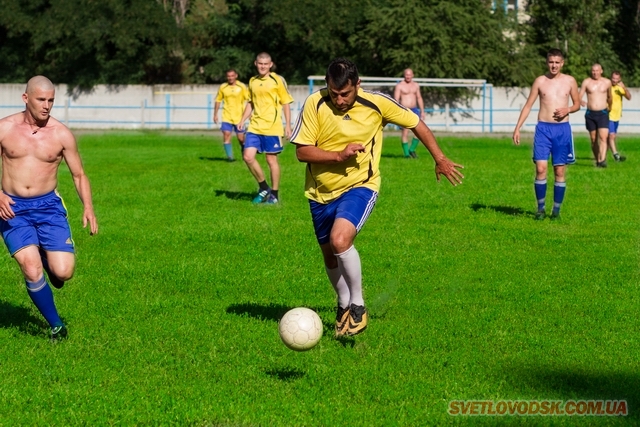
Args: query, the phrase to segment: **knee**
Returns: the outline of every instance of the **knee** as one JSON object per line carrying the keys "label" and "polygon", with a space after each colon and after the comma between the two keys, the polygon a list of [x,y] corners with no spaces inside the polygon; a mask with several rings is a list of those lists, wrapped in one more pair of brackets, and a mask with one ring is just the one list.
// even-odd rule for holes
{"label": "knee", "polygon": [[248,154],[245,150],[243,153],[243,159],[246,164],[250,165],[254,163],[255,161],[255,154],[249,153]]}
{"label": "knee", "polygon": [[352,239],[348,236],[342,233],[335,233],[331,235],[331,246],[334,254],[339,254],[344,252],[350,248],[353,244]]}
{"label": "knee", "polygon": [[63,263],[65,264],[51,265],[50,267],[53,274],[59,279],[63,281],[68,281],[73,277],[75,269],[75,263]]}
{"label": "knee", "polygon": [[43,269],[41,265],[39,265],[35,262],[30,262],[21,266],[22,271],[24,277],[26,281],[34,283],[41,279],[43,273]]}

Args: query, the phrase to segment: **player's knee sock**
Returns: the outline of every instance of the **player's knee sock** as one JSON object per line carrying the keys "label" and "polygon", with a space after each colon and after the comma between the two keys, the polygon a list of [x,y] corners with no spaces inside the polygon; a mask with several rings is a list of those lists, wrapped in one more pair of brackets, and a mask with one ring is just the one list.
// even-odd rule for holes
{"label": "player's knee sock", "polygon": [[277,200],[278,196],[278,190],[276,190],[272,189],[271,192],[271,193]]}
{"label": "player's knee sock", "polygon": [[417,148],[420,141],[416,138],[413,138],[411,144],[410,148],[410,152],[415,152]]}
{"label": "player's knee sock", "polygon": [[402,148],[404,156],[407,157],[409,156],[409,146],[408,142],[406,142],[402,141]]}
{"label": "player's knee sock", "polygon": [[44,276],[44,274],[38,282],[31,282],[25,281],[29,296],[38,309],[51,327],[62,326],[63,324],[59,316],[55,305],[52,291],[49,285],[46,281]]}
{"label": "player's knee sock", "polygon": [[258,183],[259,185],[260,191],[266,190],[267,191],[271,190],[270,189],[267,183],[266,184],[266,180],[262,180],[264,181]]}
{"label": "player's knee sock", "polygon": [[340,268],[329,269],[329,268],[325,266],[326,272],[333,287],[338,297],[338,305],[343,309],[348,307],[350,302],[350,294],[349,289],[345,280],[340,271]]}
{"label": "player's knee sock", "polygon": [[233,154],[232,145],[231,143],[227,143],[223,144],[226,155],[229,158],[233,158]]}
{"label": "player's knee sock", "polygon": [[340,271],[349,289],[350,295],[350,304],[354,304],[362,306],[364,305],[362,286],[361,261],[358,252],[354,246],[352,246],[341,254],[336,254]]}
{"label": "player's knee sock", "polygon": [[554,187],[554,198],[553,213],[558,214],[560,210],[561,205],[563,201],[566,189],[566,182],[555,182]]}
{"label": "player's knee sock", "polygon": [[545,200],[547,188],[547,179],[539,180],[536,179],[534,184],[536,199],[537,201],[538,211],[545,210]]}

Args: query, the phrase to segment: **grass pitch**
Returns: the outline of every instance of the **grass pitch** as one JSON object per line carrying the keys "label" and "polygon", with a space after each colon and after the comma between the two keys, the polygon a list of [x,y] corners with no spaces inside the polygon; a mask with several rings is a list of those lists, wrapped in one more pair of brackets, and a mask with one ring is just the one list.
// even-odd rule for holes
{"label": "grass pitch", "polygon": [[[283,177],[280,206],[251,206],[257,186],[242,162],[226,163],[218,134],[109,133],[78,138],[85,166],[92,183],[101,234],[91,237],[81,226],[81,208],[66,167],[60,169],[60,190],[67,204],[78,253],[77,276],[54,295],[61,315],[69,327],[70,339],[55,346],[48,342],[46,324],[29,301],[17,266],[4,250],[0,267],[4,286],[0,302],[0,365],[4,376],[0,390],[0,425],[193,425],[197,426],[312,425],[441,425],[445,424],[620,425],[640,423],[638,284],[638,213],[640,209],[640,139],[620,137],[619,146],[630,160],[595,169],[586,137],[576,138],[578,162],[569,169],[561,222],[534,222],[533,168],[530,144],[515,148],[508,138],[438,138],[447,156],[464,165],[465,182],[459,188],[434,180],[432,160],[422,147],[417,160],[403,160],[397,136],[386,139],[381,167],[383,182],[378,205],[355,243],[362,257],[365,296],[372,317],[367,332],[341,342],[332,338],[335,299],[323,267],[303,192],[304,170],[289,144],[281,157]],[[571,400],[628,400],[627,417],[452,417],[447,412],[450,400]],[[298,306],[309,306],[321,315],[326,333],[317,347],[306,353],[291,352],[278,340],[277,321],[286,310]],[[551,206],[553,181],[550,177],[547,208]]]}

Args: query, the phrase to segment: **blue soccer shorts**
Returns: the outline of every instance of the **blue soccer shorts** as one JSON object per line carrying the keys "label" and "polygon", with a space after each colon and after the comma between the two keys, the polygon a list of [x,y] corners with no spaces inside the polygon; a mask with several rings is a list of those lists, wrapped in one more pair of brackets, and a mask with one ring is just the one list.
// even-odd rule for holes
{"label": "blue soccer shorts", "polygon": [[221,125],[220,130],[223,132],[235,132],[236,134],[241,133],[245,133],[246,129],[239,130],[237,126],[228,122],[222,122]]}
{"label": "blue soccer shorts", "polygon": [[614,134],[616,134],[618,129],[619,123],[619,121],[614,121],[610,120],[609,123],[609,133]]}
{"label": "blue soccer shorts", "polygon": [[244,149],[251,148],[256,148],[258,153],[274,154],[278,154],[283,151],[282,141],[280,136],[276,136],[258,135],[247,131],[244,145]]}
{"label": "blue soccer shorts", "polygon": [[310,207],[312,219],[317,240],[320,245],[327,244],[330,240],[330,234],[334,223],[337,218],[342,218],[346,219],[353,224],[358,232],[362,229],[373,209],[377,199],[378,193],[367,188],[361,187],[351,188],[336,199],[326,204],[319,203],[310,199]]}
{"label": "blue soccer shorts", "polygon": [[572,134],[569,122],[556,123],[542,122],[538,122],[535,129],[533,151],[533,161],[548,161],[550,155],[552,158],[553,166],[572,164],[576,161]]}
{"label": "blue soccer shorts", "polygon": [[0,231],[11,256],[27,246],[36,245],[47,251],[75,252],[71,232],[67,218],[67,211],[62,200],[56,190],[44,195],[31,198],[25,198],[7,194],[15,203],[11,207],[16,217],[5,221],[0,219]]}

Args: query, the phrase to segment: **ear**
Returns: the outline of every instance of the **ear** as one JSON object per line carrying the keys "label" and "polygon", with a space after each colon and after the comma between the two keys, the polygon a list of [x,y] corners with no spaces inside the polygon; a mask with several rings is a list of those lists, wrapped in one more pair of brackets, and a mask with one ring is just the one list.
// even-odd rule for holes
{"label": "ear", "polygon": [[22,98],[23,102],[26,104],[28,101],[28,97],[27,93],[23,93]]}

